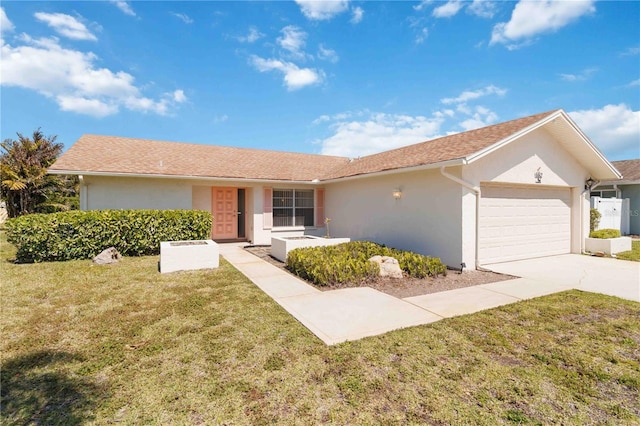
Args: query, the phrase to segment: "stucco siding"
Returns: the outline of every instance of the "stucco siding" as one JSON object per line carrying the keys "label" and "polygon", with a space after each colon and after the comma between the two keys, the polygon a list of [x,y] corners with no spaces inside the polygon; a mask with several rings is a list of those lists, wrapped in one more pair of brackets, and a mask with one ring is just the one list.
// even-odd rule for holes
{"label": "stucco siding", "polygon": [[622,193],[622,198],[630,198],[629,216],[630,214],[630,233],[634,235],[640,235],[640,184],[633,184],[629,185],[618,185]]}
{"label": "stucco siding", "polygon": [[[354,240],[368,240],[394,247],[441,258],[444,263],[454,267],[459,267],[462,260],[462,229],[461,225],[462,189],[459,185],[441,176],[438,169],[418,172],[401,173],[342,181],[328,185],[326,193],[326,214],[330,219],[330,234],[335,237],[348,237]],[[392,194],[396,187],[402,191],[402,197],[396,200]]]}
{"label": "stucco siding", "polygon": [[577,187],[583,187],[585,181],[589,176],[588,171],[583,167],[548,133],[543,129],[539,129],[466,166],[463,172],[464,179],[478,186],[482,182],[497,182],[531,184],[536,184],[534,174],[538,169],[542,174],[541,185],[547,185]]}
{"label": "stucco siding", "polygon": [[166,179],[132,178],[85,176],[83,194],[85,198],[82,203],[85,210],[113,209],[192,209],[192,195],[191,184],[185,181]]}
{"label": "stucco siding", "polygon": [[192,210],[202,210],[211,212],[211,186],[204,186],[194,185],[192,188]]}

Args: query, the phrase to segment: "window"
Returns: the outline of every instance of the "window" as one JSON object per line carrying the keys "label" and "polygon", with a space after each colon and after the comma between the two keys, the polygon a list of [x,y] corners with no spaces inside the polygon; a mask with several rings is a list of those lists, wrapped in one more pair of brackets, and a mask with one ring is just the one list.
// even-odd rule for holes
{"label": "window", "polygon": [[314,226],[314,190],[280,189],[273,189],[273,227],[300,226]]}

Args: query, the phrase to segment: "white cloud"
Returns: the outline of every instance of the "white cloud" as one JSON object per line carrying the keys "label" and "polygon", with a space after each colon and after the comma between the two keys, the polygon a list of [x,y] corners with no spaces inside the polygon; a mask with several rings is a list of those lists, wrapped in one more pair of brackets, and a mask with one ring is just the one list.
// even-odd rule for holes
{"label": "white cloud", "polygon": [[223,114],[222,116],[217,116],[219,115],[214,116],[214,120],[213,120],[215,124],[226,122],[228,119],[229,118],[227,114]]}
{"label": "white cloud", "polygon": [[588,80],[597,70],[597,68],[587,68],[577,74],[566,74],[562,73],[560,76],[562,80],[571,82]]}
{"label": "white cloud", "polygon": [[520,0],[516,5],[512,13],[510,21],[496,24],[493,29],[490,44],[502,43],[513,49],[531,43],[533,37],[544,33],[556,31],[583,16],[595,12],[594,0],[577,0],[573,1],[559,0],[546,0],[536,1]]}
{"label": "white cloud", "polygon": [[416,36],[415,41],[417,44],[421,44],[425,41],[428,36],[428,28],[425,27],[418,31]]}
{"label": "white cloud", "polygon": [[473,112],[470,109],[467,114],[472,115],[458,124],[466,131],[475,129],[487,126],[496,122],[498,118],[497,114],[487,108],[481,106],[477,106]]}
{"label": "white cloud", "polygon": [[484,18],[493,18],[496,12],[497,7],[497,3],[495,1],[483,0],[475,0],[466,8],[467,12],[473,15]]}
{"label": "white cloud", "polygon": [[422,0],[420,3],[420,4],[413,6],[413,9],[417,11],[420,11],[427,7],[427,6],[433,2],[433,0]]}
{"label": "white cloud", "polygon": [[325,48],[321,43],[318,48],[318,53],[317,55],[319,59],[330,61],[330,62],[335,63],[339,61],[339,57],[335,50],[327,48]]}
{"label": "white cloud", "polygon": [[15,27],[14,27],[13,23],[9,20],[3,8],[1,6],[0,8],[0,33],[8,32],[13,31]]}
{"label": "white cloud", "polygon": [[45,23],[59,34],[66,37],[77,40],[88,40],[95,41],[98,39],[89,31],[85,25],[72,16],[60,13],[50,13],[38,12],[34,14],[36,19]]}
{"label": "white cloud", "polygon": [[567,113],[609,159],[629,157],[637,158],[640,154],[640,148],[638,144],[640,137],[640,111],[634,111],[625,104],[614,105],[610,104],[598,109],[582,110]]}
{"label": "white cloud", "polygon": [[142,112],[149,112],[166,115],[174,104],[185,101],[186,97],[181,90],[165,94],[157,101],[144,96],[134,82],[134,76],[122,71],[114,72],[106,68],[95,68],[98,58],[94,53],[62,48],[56,38],[32,39],[26,34],[21,37],[24,44],[15,47],[1,42],[2,60],[0,64],[0,72],[2,76],[2,85],[15,86],[33,90],[56,101],[62,110],[100,117],[117,113],[120,107]]}
{"label": "white cloud", "polygon": [[441,6],[437,7],[433,10],[432,15],[437,18],[448,18],[454,16],[462,9],[463,5],[461,0],[451,0]]}
{"label": "white cloud", "polygon": [[632,56],[639,55],[640,53],[640,47],[630,47],[621,53],[621,56]]}
{"label": "white cloud", "polygon": [[296,65],[292,63],[275,59],[264,59],[257,56],[253,55],[250,62],[258,71],[265,72],[275,70],[282,72],[284,75],[284,83],[290,91],[297,90],[307,86],[321,83],[324,79],[324,73],[320,70],[316,70],[309,68],[300,68]]}
{"label": "white cloud", "polygon": [[364,10],[360,7],[356,7],[352,9],[352,17],[350,21],[351,23],[356,24],[361,22],[363,18],[364,12]]}
{"label": "white cloud", "polygon": [[136,14],[128,3],[127,1],[121,0],[109,0],[109,1],[117,6],[121,11],[127,15],[132,16],[136,16]]}
{"label": "white cloud", "polygon": [[628,84],[627,83],[627,87],[633,87],[640,86],[640,79],[638,79],[633,81]]}
{"label": "white cloud", "polygon": [[[396,114],[374,113],[367,110],[355,112],[350,111],[332,115],[321,115],[313,121],[313,125],[327,125],[332,135],[320,141],[322,154],[358,157],[417,143],[444,135],[471,130],[493,124],[498,121],[498,115],[489,108],[482,106],[471,106],[466,103],[488,95],[504,95],[507,90],[491,85],[476,91],[465,91],[455,98],[443,98],[441,104],[455,104],[455,109],[446,107],[434,112],[429,117]],[[446,122],[448,129],[443,129]]]}
{"label": "white cloud", "polygon": [[194,20],[187,15],[182,13],[175,13],[171,12],[171,14],[181,20],[186,24],[190,24],[194,22]]}
{"label": "white cloud", "polygon": [[468,101],[480,98],[485,96],[494,94],[500,96],[506,95],[507,90],[498,87],[493,85],[489,85],[482,89],[474,91],[464,91],[458,96],[454,98],[444,98],[440,100],[444,104],[463,104]]}
{"label": "white cloud", "polygon": [[348,9],[349,0],[295,0],[300,7],[302,12],[308,19],[315,20],[327,20],[331,19],[337,15],[344,12]]}
{"label": "white cloud", "polygon": [[237,37],[237,40],[244,43],[253,43],[258,40],[264,36],[264,34],[260,32],[259,31],[256,27],[252,26],[251,26],[247,35],[243,36]]}
{"label": "white cloud", "polygon": [[187,101],[187,98],[183,90],[176,90],[172,93],[172,97],[174,101],[178,103],[182,103]]}
{"label": "white cloud", "polygon": [[301,59],[307,57],[303,50],[305,46],[307,34],[298,27],[290,25],[281,29],[282,36],[277,39],[278,44],[296,58]]}
{"label": "white cloud", "polygon": [[378,113],[367,113],[363,120],[342,119],[323,116],[322,122],[333,121],[330,125],[333,135],[321,141],[322,146],[321,153],[327,155],[334,155],[350,157],[358,157],[372,154],[412,144],[439,136],[440,128],[445,118],[435,115],[431,117]]}

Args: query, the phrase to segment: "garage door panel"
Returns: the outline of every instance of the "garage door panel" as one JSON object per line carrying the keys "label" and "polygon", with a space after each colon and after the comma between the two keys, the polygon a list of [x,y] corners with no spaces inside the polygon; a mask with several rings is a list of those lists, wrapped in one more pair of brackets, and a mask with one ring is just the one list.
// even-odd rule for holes
{"label": "garage door panel", "polygon": [[571,221],[570,188],[560,188],[496,186],[483,186],[480,209],[479,238],[479,260],[484,264],[566,253],[570,253]]}

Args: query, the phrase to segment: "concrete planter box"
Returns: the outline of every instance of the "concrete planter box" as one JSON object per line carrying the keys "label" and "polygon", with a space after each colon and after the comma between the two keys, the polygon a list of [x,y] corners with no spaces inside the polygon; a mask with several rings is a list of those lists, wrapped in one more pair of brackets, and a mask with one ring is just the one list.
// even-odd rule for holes
{"label": "concrete planter box", "polygon": [[160,273],[167,273],[177,271],[218,268],[219,264],[219,247],[213,240],[195,240],[193,241],[175,241],[161,242],[160,251]]}
{"label": "concrete planter box", "polygon": [[306,236],[290,237],[272,237],[271,242],[271,255],[280,261],[285,262],[288,252],[296,248],[311,247],[315,247],[335,245],[350,242],[350,238],[327,238],[304,235]]}
{"label": "concrete planter box", "polygon": [[617,238],[604,239],[592,238],[586,238],[585,243],[585,250],[592,253],[603,252],[609,255],[631,250],[632,246],[630,237],[621,237]]}

